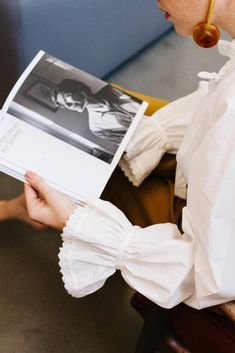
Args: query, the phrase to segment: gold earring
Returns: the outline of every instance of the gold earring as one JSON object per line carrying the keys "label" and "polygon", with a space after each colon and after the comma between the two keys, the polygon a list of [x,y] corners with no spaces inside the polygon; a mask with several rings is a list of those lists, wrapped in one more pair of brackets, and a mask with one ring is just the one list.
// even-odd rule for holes
{"label": "gold earring", "polygon": [[206,22],[200,23],[196,26],[195,27],[193,31],[193,38],[197,45],[204,48],[210,48],[216,45],[220,38],[220,32],[218,28],[214,25],[211,22],[213,12],[215,3],[215,0],[211,0],[209,8]]}

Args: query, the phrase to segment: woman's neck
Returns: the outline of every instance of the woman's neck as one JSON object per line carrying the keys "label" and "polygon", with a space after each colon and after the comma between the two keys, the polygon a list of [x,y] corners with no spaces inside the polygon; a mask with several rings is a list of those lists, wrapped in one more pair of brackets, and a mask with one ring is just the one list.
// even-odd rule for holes
{"label": "woman's neck", "polygon": [[217,15],[215,21],[216,19],[216,25],[224,30],[229,34],[230,34],[232,38],[235,38],[235,0],[217,0],[216,3],[216,11]]}

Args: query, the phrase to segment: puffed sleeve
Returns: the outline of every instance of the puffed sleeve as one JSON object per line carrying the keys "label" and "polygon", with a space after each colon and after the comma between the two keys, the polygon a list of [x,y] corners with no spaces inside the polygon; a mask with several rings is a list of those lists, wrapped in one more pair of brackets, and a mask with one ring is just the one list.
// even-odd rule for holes
{"label": "puffed sleeve", "polygon": [[66,290],[75,297],[81,297],[89,294],[102,287],[108,277],[119,269],[127,283],[147,297],[165,307],[170,307],[187,298],[191,293],[191,285],[185,285],[185,279],[192,268],[194,249],[194,239],[186,235],[182,236],[176,226],[172,224],[164,224],[154,225],[143,229],[132,225],[121,211],[109,202],[100,200],[88,200],[86,207],[78,207],[68,221],[63,233],[63,245],[59,254],[61,270]]}
{"label": "puffed sleeve", "polygon": [[186,130],[192,118],[195,109],[203,96],[205,96],[208,91],[208,83],[202,80],[199,85],[198,90],[161,108],[150,117],[144,116],[141,121],[134,135],[128,145],[119,165],[128,178],[135,186],[139,186],[143,181],[159,163],[164,153],[166,152],[175,154],[178,150]]}

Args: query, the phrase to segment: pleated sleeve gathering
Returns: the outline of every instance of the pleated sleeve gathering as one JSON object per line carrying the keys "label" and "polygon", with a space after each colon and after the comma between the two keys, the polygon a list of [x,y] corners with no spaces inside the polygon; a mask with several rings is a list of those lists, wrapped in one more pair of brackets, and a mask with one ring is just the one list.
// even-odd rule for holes
{"label": "pleated sleeve gathering", "polygon": [[198,90],[161,108],[150,117],[143,117],[135,133],[127,147],[126,152],[119,163],[119,165],[128,178],[135,186],[139,186],[143,181],[159,163],[165,152],[176,154],[180,146],[186,130],[191,120],[196,107],[199,103],[202,97],[205,96],[208,91],[208,83],[202,80],[199,85]]}

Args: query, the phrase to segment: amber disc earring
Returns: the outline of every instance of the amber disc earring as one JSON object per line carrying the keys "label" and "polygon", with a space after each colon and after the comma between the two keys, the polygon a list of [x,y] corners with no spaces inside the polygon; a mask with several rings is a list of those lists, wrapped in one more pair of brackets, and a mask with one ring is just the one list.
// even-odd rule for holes
{"label": "amber disc earring", "polygon": [[204,48],[210,48],[216,45],[218,42],[220,38],[220,32],[218,28],[214,25],[211,22],[213,12],[215,3],[215,0],[211,0],[209,8],[206,22],[200,23],[196,26],[195,27],[193,31],[193,38],[197,45]]}

